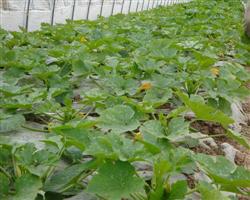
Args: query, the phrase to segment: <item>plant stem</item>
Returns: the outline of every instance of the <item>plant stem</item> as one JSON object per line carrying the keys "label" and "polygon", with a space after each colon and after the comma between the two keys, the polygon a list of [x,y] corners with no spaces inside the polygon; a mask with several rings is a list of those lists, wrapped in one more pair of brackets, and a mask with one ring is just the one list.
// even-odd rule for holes
{"label": "plant stem", "polygon": [[2,173],[6,175],[9,179],[12,179],[11,175],[2,167],[0,165],[0,171],[2,171]]}
{"label": "plant stem", "polygon": [[202,137],[196,139],[204,139],[216,137],[221,137],[226,135],[224,134],[217,134],[213,135],[209,135]]}
{"label": "plant stem", "polygon": [[47,130],[43,130],[30,127],[28,127],[24,125],[21,126],[21,127],[31,131],[39,132],[48,133],[50,132]]}
{"label": "plant stem", "polygon": [[[45,180],[51,175],[54,170],[56,166],[50,166],[45,173],[44,177],[44,181]],[[58,152],[58,162],[62,156],[63,153],[65,149],[65,146],[61,147],[63,148]]]}
{"label": "plant stem", "polygon": [[185,194],[188,195],[198,191],[197,188],[195,188],[190,190]]}
{"label": "plant stem", "polygon": [[90,77],[89,77],[91,81],[101,89],[104,90],[105,88],[97,82],[94,78]]}

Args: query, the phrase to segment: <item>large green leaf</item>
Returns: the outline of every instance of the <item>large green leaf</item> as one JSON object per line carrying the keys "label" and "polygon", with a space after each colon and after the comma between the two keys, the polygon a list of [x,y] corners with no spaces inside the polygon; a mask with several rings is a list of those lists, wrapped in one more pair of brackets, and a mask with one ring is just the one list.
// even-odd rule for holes
{"label": "large green leaf", "polygon": [[178,141],[189,134],[189,123],[187,122],[185,122],[184,118],[180,117],[175,118],[171,119],[168,125],[168,134],[167,138],[172,141]]}
{"label": "large green leaf", "polygon": [[9,200],[35,200],[36,197],[39,191],[42,187],[42,181],[36,176],[29,174],[25,174],[16,180],[15,186],[16,192],[13,196],[9,197]]}
{"label": "large green leaf", "polygon": [[143,135],[146,140],[150,140],[148,139],[147,138],[151,135],[157,138],[161,138],[165,137],[165,132],[164,128],[161,123],[160,121],[155,120],[151,120],[146,122],[142,125],[144,126],[141,126],[140,130],[143,134]]}
{"label": "large green leaf", "polygon": [[95,160],[84,163],[78,164],[76,164],[71,166],[55,174],[46,182],[44,187],[45,191],[60,192],[62,192],[74,186],[78,180],[81,175],[87,170],[91,170],[97,167],[98,162],[96,161],[98,160]]}
{"label": "large green leaf", "polygon": [[111,161],[107,161],[106,163],[101,166],[98,170],[96,175],[93,177],[88,186],[87,190],[88,192],[103,196],[105,198],[112,200],[119,200],[122,198],[127,198],[131,195],[130,194],[138,192],[143,191],[143,187],[144,183],[142,179],[138,177],[137,176],[135,171],[133,167],[130,163],[126,162],[118,161],[113,162]]}
{"label": "large green leaf", "polygon": [[10,182],[8,178],[5,174],[0,172],[0,198],[4,198],[5,194],[6,196],[9,191],[9,184]]}
{"label": "large green leaf", "polygon": [[104,157],[108,159],[118,159],[124,161],[136,159],[139,157],[142,158],[146,157],[147,153],[141,144],[133,142],[132,140],[127,138],[122,135],[115,133],[109,133],[105,135],[94,136],[92,139],[88,147],[84,152],[84,154],[91,155],[97,157]]}
{"label": "large green leaf", "polygon": [[171,89],[165,89],[153,88],[149,90],[148,90],[146,94],[143,99],[143,101],[147,104],[151,104],[156,107],[157,107],[165,103],[172,97],[172,93]]}
{"label": "large green leaf", "polygon": [[229,200],[231,199],[227,197],[222,194],[219,190],[214,188],[208,183],[204,182],[200,182],[198,186],[198,190],[201,192],[201,196],[202,200],[216,200],[214,199],[223,200]]}
{"label": "large green leaf", "polygon": [[171,187],[171,191],[169,195],[168,200],[175,200],[184,199],[187,192],[187,190],[188,186],[186,181],[178,181],[174,183]]}
{"label": "large green leaf", "polygon": [[224,157],[220,156],[219,157],[211,156],[203,154],[197,154],[195,157],[195,158],[204,168],[210,172],[219,176],[225,176],[225,177],[229,174],[234,173],[232,172],[236,169],[236,165],[234,164]]}
{"label": "large green leaf", "polygon": [[134,110],[130,107],[125,105],[118,105],[111,108],[109,108],[102,113],[101,114],[98,125],[99,127],[104,129],[106,130],[110,130],[110,129],[116,132],[121,133],[123,132],[135,130],[140,124],[138,120],[136,119]]}
{"label": "large green leaf", "polygon": [[183,93],[179,92],[177,92],[177,93],[180,98],[195,114],[197,119],[202,120],[208,121],[221,123],[222,125],[227,126],[230,124],[234,123],[234,121],[229,117],[221,111],[202,103],[198,101],[192,100],[189,99],[188,96]]}
{"label": "large green leaf", "polygon": [[164,127],[161,125],[160,121],[155,120],[151,120],[146,122],[140,128],[140,134],[142,134],[142,140],[140,141],[145,147],[150,152],[154,154],[160,152],[159,143],[159,139],[164,138],[166,138]]}
{"label": "large green leaf", "polygon": [[248,138],[246,138],[242,135],[230,129],[229,128],[226,132],[226,133],[228,136],[229,137],[233,139],[239,143],[240,144],[244,146],[249,149],[250,149],[250,145],[247,139]]}
{"label": "large green leaf", "polygon": [[72,63],[72,70],[74,75],[77,76],[86,75],[88,74],[90,70],[90,66],[85,62],[80,59],[78,60],[74,60]]}
{"label": "large green leaf", "polygon": [[2,119],[0,119],[0,133],[1,133],[17,130],[21,125],[25,123],[25,120],[23,116],[19,114],[15,115],[12,115]]}
{"label": "large green leaf", "polygon": [[221,184],[230,185],[236,187],[240,187],[238,186],[245,187],[250,187],[250,171],[242,167],[237,166],[230,161],[225,158],[226,157],[218,156],[212,156],[201,154],[199,154],[195,156],[195,160],[197,160],[201,166],[201,168],[205,170],[211,178],[212,178],[217,182]]}
{"label": "large green leaf", "polygon": [[106,80],[108,86],[110,86],[115,93],[119,96],[126,94],[133,95],[136,93],[139,86],[138,81],[137,81],[133,79],[125,79],[120,76],[115,76]]}
{"label": "large green leaf", "polygon": [[86,129],[78,127],[73,127],[69,125],[65,125],[63,126],[59,126],[55,128],[53,128],[53,131],[58,134],[65,137],[66,140],[71,144],[79,148],[80,149],[84,150],[86,145],[89,143],[89,138],[88,136],[90,133],[91,132]]}

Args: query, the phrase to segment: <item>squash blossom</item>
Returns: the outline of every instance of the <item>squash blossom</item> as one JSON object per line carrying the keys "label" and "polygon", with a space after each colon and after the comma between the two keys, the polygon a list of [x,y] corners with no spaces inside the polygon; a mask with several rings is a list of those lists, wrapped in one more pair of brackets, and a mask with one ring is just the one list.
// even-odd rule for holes
{"label": "squash blossom", "polygon": [[142,132],[137,132],[136,134],[135,132],[134,139],[136,141],[144,139],[143,138],[143,137],[141,133]]}
{"label": "squash blossom", "polygon": [[83,43],[87,42],[87,40],[83,35],[80,39],[80,42]]}
{"label": "squash blossom", "polygon": [[149,82],[146,82],[142,83],[139,89],[142,90],[148,90],[152,88],[152,84]]}
{"label": "squash blossom", "polygon": [[48,122],[48,130],[50,133],[52,128],[54,124],[55,123],[50,122],[49,124]]}
{"label": "squash blossom", "polygon": [[80,111],[77,115],[81,118],[85,117],[85,113],[81,112]]}
{"label": "squash blossom", "polygon": [[17,177],[21,177],[22,175],[22,173],[20,168],[17,164],[15,167],[15,172]]}
{"label": "squash blossom", "polygon": [[213,75],[218,76],[220,72],[220,70],[218,68],[214,67],[211,69],[210,70],[210,71]]}

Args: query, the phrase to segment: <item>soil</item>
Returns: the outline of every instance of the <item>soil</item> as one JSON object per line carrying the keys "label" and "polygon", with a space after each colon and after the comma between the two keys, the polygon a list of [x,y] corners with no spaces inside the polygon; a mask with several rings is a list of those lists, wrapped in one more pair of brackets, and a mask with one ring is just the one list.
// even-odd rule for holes
{"label": "soil", "polygon": [[[243,104],[242,103],[243,109],[247,117],[247,120],[246,125],[242,125],[242,135],[244,135],[248,140],[250,143],[250,98],[249,96]],[[245,155],[239,155],[238,154],[237,159],[240,163],[241,160],[242,165],[243,165],[249,169],[250,169],[250,150],[248,150]],[[246,86],[250,91],[250,80],[246,85]],[[247,70],[250,74],[250,67],[247,67]]]}
{"label": "soil", "polygon": [[[250,150],[249,150],[242,146],[238,144],[238,143],[231,139],[226,136],[224,128],[217,124],[212,123],[208,122],[203,122],[199,121],[194,123],[191,126],[202,133],[209,135],[213,138],[218,147],[219,148],[214,148],[212,147],[209,149],[199,146],[193,148],[191,149],[198,153],[203,153],[211,155],[224,155],[221,144],[223,143],[227,143],[231,145],[236,149],[239,151],[236,153],[235,162],[237,164],[243,166],[249,169],[250,169]],[[247,125],[242,125],[242,133],[245,137],[249,138],[249,143],[250,141],[250,126],[249,124]],[[249,106],[250,104],[250,98],[249,100],[249,104],[243,104]],[[223,135],[218,137],[213,137],[214,134],[214,136],[219,135]]]}

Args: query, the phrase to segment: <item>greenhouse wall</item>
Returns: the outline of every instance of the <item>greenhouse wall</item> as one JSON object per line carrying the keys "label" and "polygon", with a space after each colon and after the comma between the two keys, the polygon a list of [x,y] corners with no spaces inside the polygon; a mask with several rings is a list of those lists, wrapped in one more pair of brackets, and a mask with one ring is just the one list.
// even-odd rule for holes
{"label": "greenhouse wall", "polygon": [[137,12],[154,8],[160,6],[169,6],[178,3],[185,3],[191,0],[0,0],[0,27],[9,30],[14,31],[19,30],[19,26],[25,28],[29,31],[38,30],[42,22],[53,24],[60,23],[64,23],[66,19],[87,19],[92,20],[97,19],[98,16],[102,16],[107,17],[115,14],[122,13],[126,14],[132,12]]}

